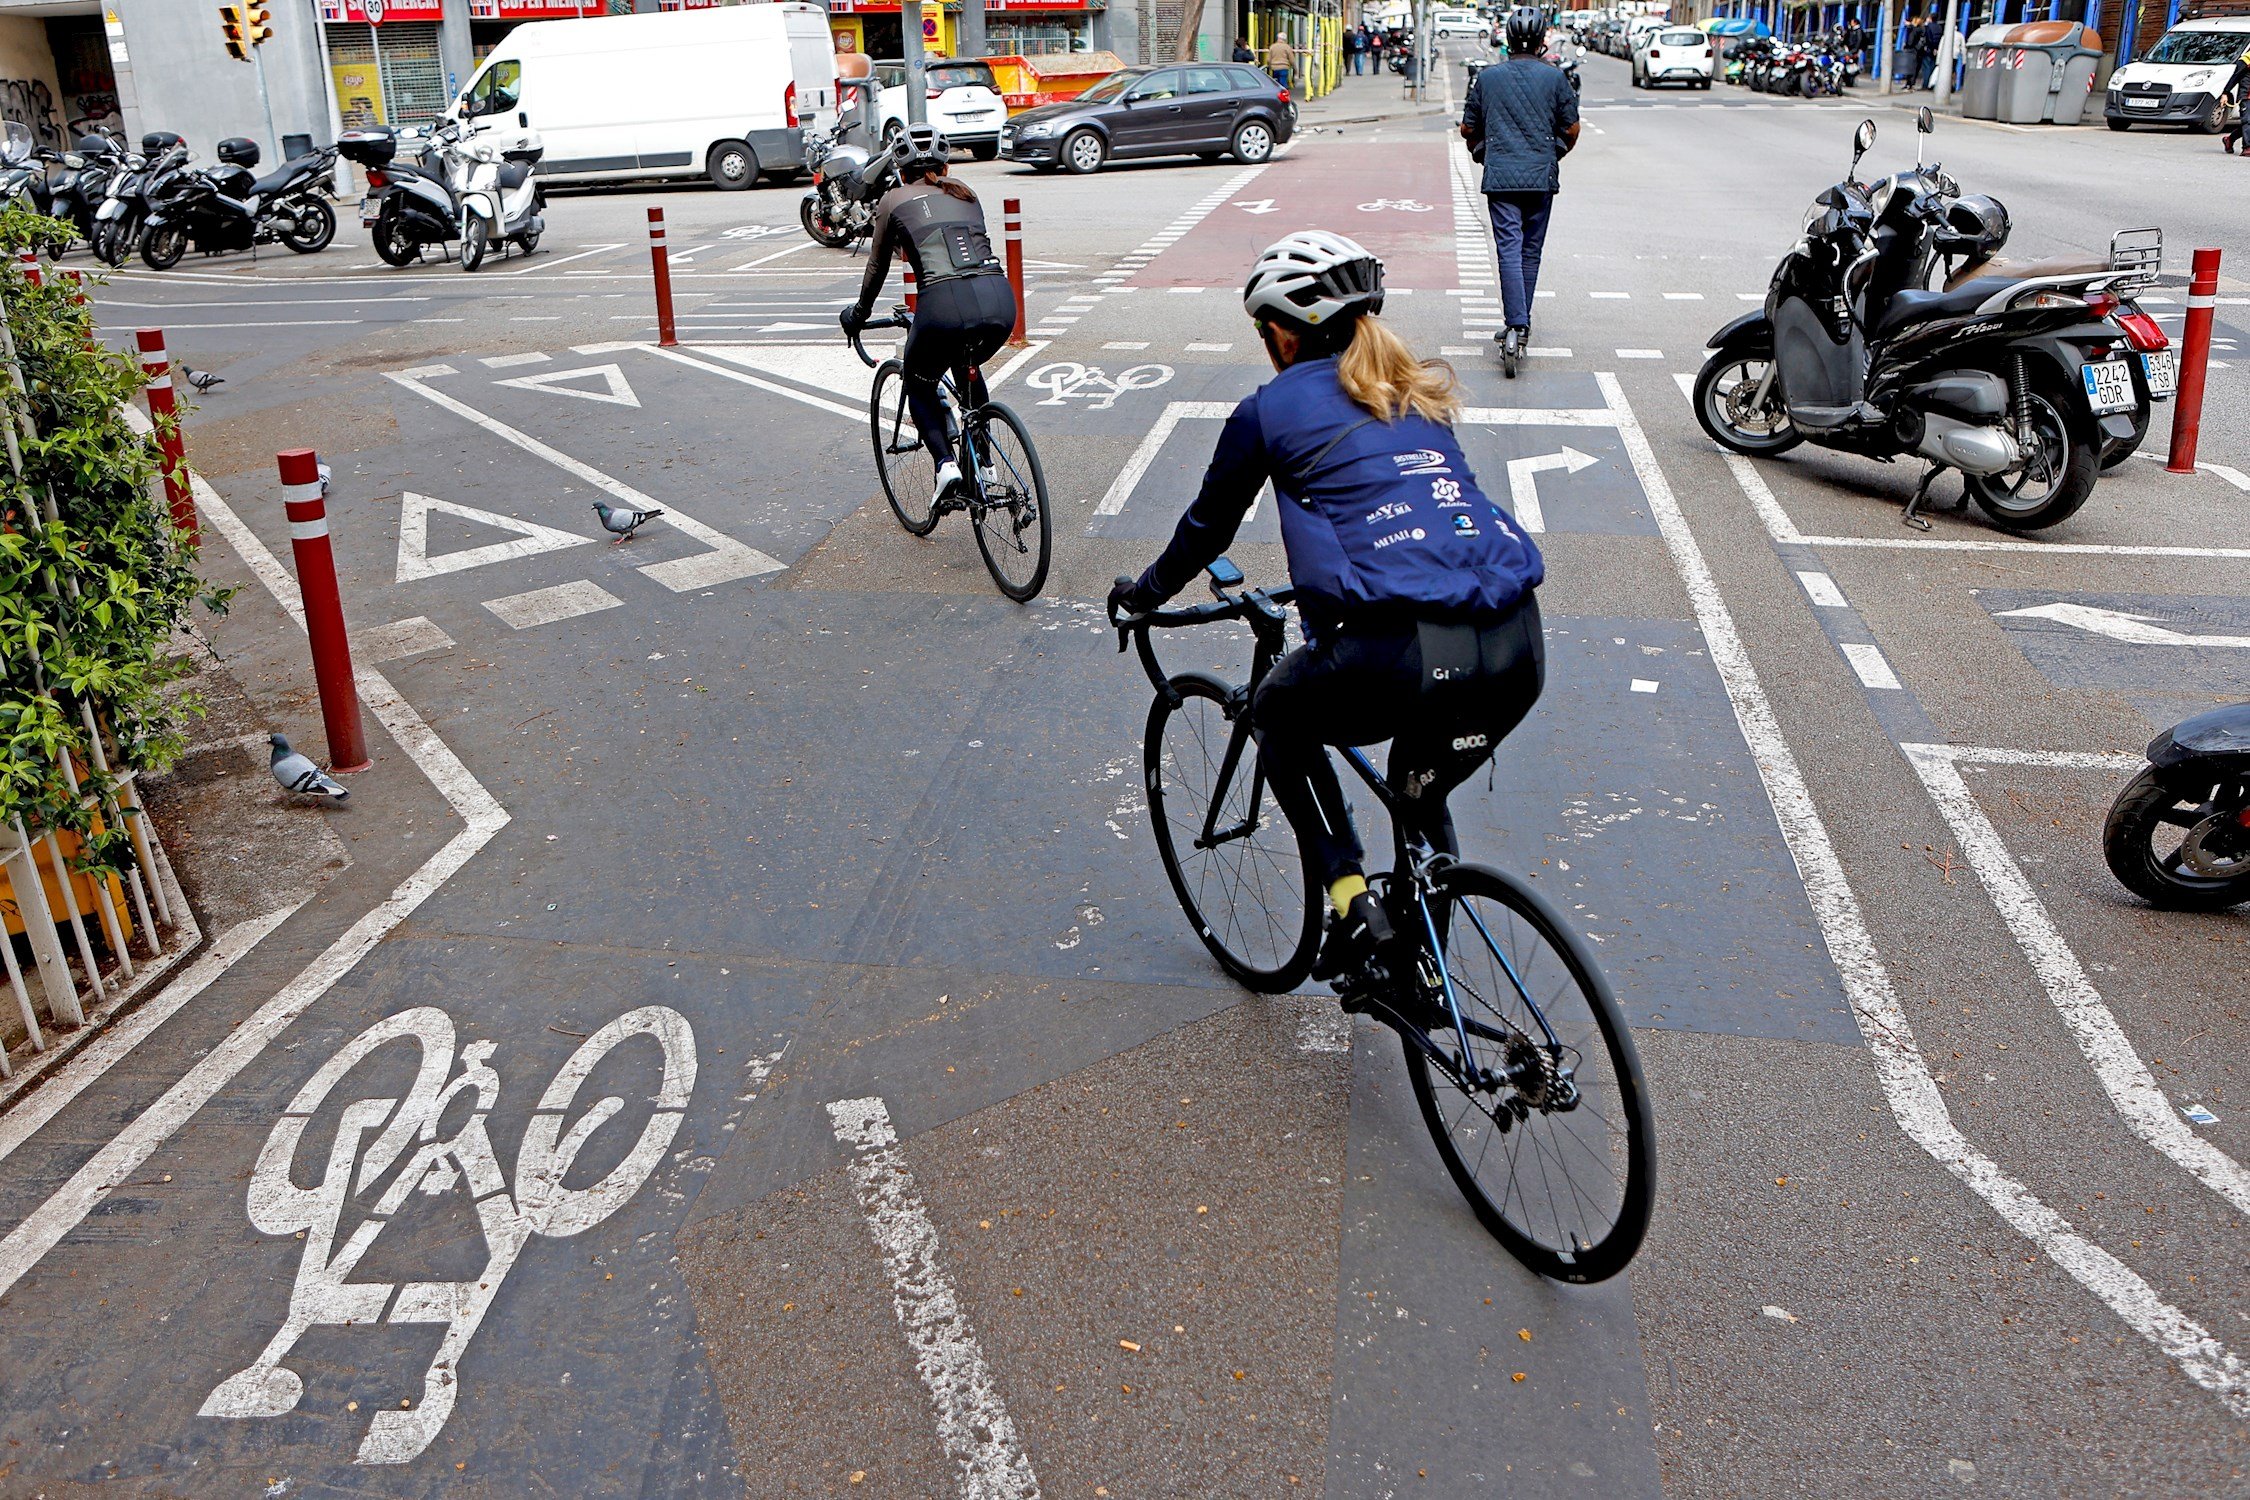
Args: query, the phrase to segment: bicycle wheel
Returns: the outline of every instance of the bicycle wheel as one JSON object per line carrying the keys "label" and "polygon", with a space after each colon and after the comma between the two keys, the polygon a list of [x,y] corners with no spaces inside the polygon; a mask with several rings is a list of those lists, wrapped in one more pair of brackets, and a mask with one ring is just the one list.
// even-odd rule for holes
{"label": "bicycle wheel", "polygon": [[986,406],[972,424],[970,450],[981,473],[976,486],[982,501],[972,507],[977,542],[995,584],[1010,599],[1023,603],[1038,595],[1048,573],[1051,548],[1051,517],[1046,484],[1034,445],[1024,424],[1009,408],[996,404]]}
{"label": "bicycle wheel", "polygon": [[1643,1241],[1651,1211],[1655,1173],[1654,1124],[1637,1053],[1606,984],[1579,941],[1537,895],[1506,874],[1481,866],[1459,865],[1444,873],[1432,909],[1452,986],[1485,1079],[1470,1086],[1458,1071],[1459,1044],[1448,1022],[1430,1035],[1457,1066],[1441,1068],[1416,1046],[1407,1045],[1407,1066],[1424,1118],[1450,1174],[1485,1227],[1525,1265],[1553,1279],[1581,1283],[1603,1280],[1623,1269]]}
{"label": "bicycle wheel", "polygon": [[914,536],[928,535],[938,520],[935,504],[937,462],[924,446],[907,403],[903,362],[896,358],[885,360],[876,371],[870,398],[870,426],[877,468],[889,505],[903,528]]}
{"label": "bicycle wheel", "polygon": [[1166,874],[1200,938],[1226,971],[1246,987],[1264,993],[1286,992],[1303,983],[1312,966],[1323,912],[1315,897],[1307,852],[1257,771],[1255,746],[1246,734],[1237,747],[1228,688],[1212,679],[1188,674],[1171,680],[1181,699],[1176,707],[1160,695],[1151,707],[1143,751],[1151,821]]}

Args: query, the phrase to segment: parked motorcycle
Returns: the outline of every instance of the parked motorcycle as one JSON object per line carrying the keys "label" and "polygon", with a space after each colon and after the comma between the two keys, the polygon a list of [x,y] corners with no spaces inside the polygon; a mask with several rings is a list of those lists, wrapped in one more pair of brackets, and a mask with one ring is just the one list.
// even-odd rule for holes
{"label": "parked motorcycle", "polygon": [[2119,882],[2156,906],[2174,910],[2221,911],[2250,901],[2250,702],[2198,714],[2157,736],[2147,748],[2148,765],[2135,775],[2115,800],[2104,827],[2103,850],[2106,863]]}
{"label": "parked motorcycle", "polygon": [[829,248],[848,248],[872,234],[877,201],[895,184],[896,175],[890,154],[847,142],[840,132],[819,134],[807,142],[808,162],[812,170],[812,183],[800,203],[800,220],[809,237]]}
{"label": "parked motorcycle", "polygon": [[[1863,186],[1855,171],[1876,137],[1871,119],[1860,124],[1848,176],[1822,192],[1806,215],[1802,237],[1776,269],[1763,307],[1718,330],[1692,390],[1696,415],[1710,437],[1739,454],[1772,457],[1803,442],[1885,461],[1908,455],[1929,461],[1903,519],[1927,530],[1921,511],[1938,474],[1957,469],[1965,479],[1965,494],[2002,526],[2025,531],[2054,525],[2079,510],[2093,489],[2105,444],[2133,437],[2136,390],[2128,340],[2111,320],[2123,293],[2148,285],[2161,263],[2161,230],[2119,232],[2105,265],[2024,277],[1978,276],[1951,290],[1926,290],[1942,260],[1989,258],[2008,231],[2005,211],[1989,198],[1965,198],[1941,167],[1921,165]],[[1934,128],[1926,107],[1916,121],[1924,137]]]}
{"label": "parked motorcycle", "polygon": [[121,267],[136,247],[144,228],[151,192],[185,167],[190,154],[182,138],[172,132],[151,132],[143,136],[140,152],[128,154],[109,180],[106,195],[96,211],[89,243],[92,253],[109,267]]}
{"label": "parked motorcycle", "polygon": [[473,128],[448,148],[453,186],[462,216],[458,261],[464,273],[478,270],[489,246],[513,244],[528,256],[534,251],[543,232],[544,187],[535,179],[535,167],[543,155],[543,144],[536,134],[526,136],[519,132],[506,147]]}
{"label": "parked motorcycle", "polygon": [[255,142],[238,136],[218,143],[216,167],[174,174],[154,192],[138,249],[144,264],[159,272],[174,267],[191,245],[202,254],[219,254],[279,241],[298,253],[313,254],[327,247],[336,232],[336,216],[325,200],[327,178],[338,155],[336,148],[323,148],[288,162],[263,179],[253,175],[261,153]]}
{"label": "parked motorcycle", "polygon": [[[338,139],[338,153],[362,168],[368,189],[359,206],[360,219],[380,260],[393,267],[404,267],[420,260],[425,246],[450,244],[459,229],[459,207],[448,178],[446,162],[436,137],[414,128],[378,127],[344,132]],[[438,128],[440,133],[457,130],[450,122]]]}

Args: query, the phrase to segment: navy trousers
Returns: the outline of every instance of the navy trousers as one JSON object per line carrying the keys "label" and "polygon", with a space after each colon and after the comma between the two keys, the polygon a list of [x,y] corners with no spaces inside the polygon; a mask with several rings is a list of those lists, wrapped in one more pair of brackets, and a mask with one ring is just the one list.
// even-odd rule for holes
{"label": "navy trousers", "polygon": [[1499,266],[1504,311],[1507,327],[1529,328],[1544,242],[1547,233],[1553,194],[1541,192],[1512,192],[1487,194]]}

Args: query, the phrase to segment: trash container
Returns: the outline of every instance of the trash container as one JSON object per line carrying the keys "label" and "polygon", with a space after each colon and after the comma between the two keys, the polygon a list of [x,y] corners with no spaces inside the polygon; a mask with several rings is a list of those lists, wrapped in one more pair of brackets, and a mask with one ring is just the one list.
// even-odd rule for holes
{"label": "trash container", "polygon": [[1971,31],[1964,43],[1964,75],[1961,93],[1961,109],[1964,117],[1992,121],[1996,116],[2003,53],[2000,45],[2017,27],[1987,24]]}
{"label": "trash container", "polygon": [[2079,22],[2051,21],[2012,27],[2003,54],[1997,119],[2010,123],[2079,123],[2100,53],[2098,36]]}

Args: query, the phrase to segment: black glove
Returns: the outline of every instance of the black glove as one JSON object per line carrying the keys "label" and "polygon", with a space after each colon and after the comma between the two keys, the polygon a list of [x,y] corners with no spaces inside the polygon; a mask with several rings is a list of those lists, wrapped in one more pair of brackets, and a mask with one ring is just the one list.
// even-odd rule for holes
{"label": "black glove", "polygon": [[868,313],[856,306],[848,306],[839,310],[839,324],[847,334],[858,332],[865,325]]}
{"label": "black glove", "polygon": [[1137,580],[1129,576],[1121,575],[1115,579],[1107,601],[1109,612],[1113,619],[1139,615],[1149,612],[1162,603],[1161,599],[1152,598],[1142,592]]}

